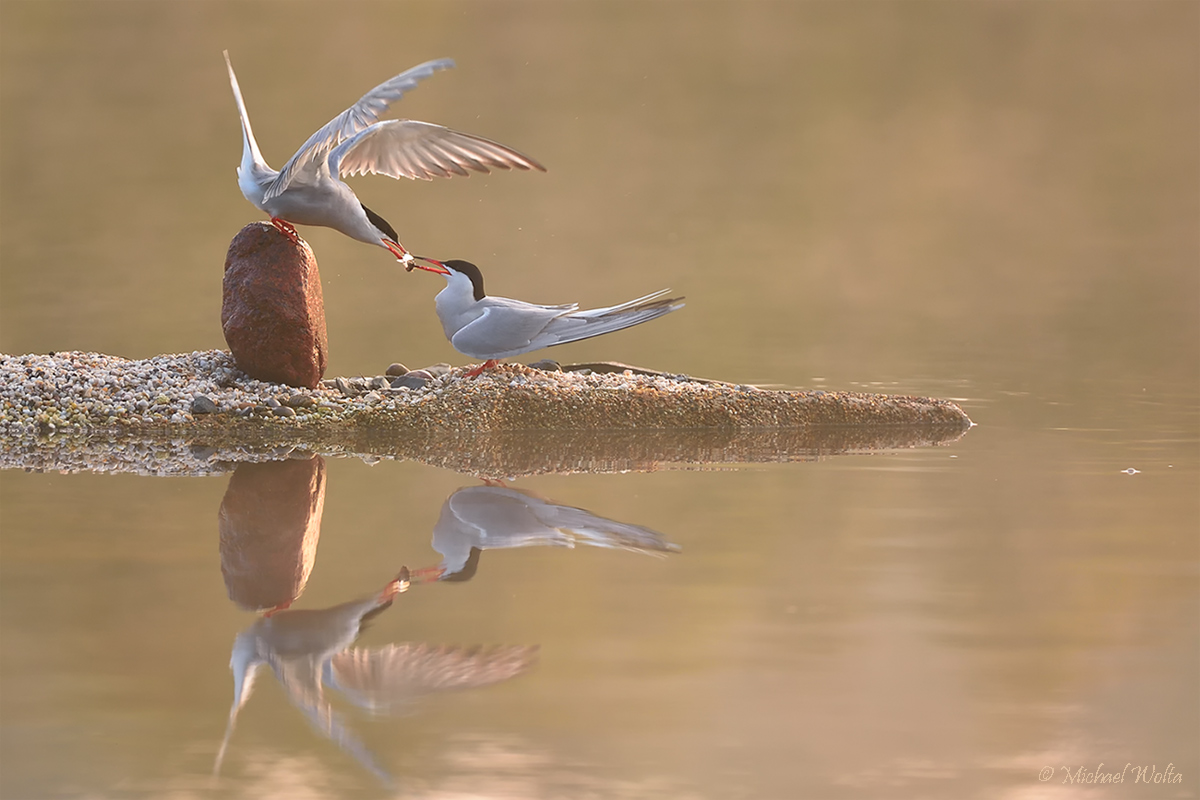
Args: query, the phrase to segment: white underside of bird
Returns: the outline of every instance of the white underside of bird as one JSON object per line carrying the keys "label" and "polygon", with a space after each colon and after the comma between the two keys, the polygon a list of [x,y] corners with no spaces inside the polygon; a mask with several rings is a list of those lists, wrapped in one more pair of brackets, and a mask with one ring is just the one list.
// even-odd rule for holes
{"label": "white underside of bird", "polygon": [[409,120],[378,120],[388,107],[423,79],[455,64],[448,58],[423,63],[380,84],[315,132],[278,172],[267,165],[256,142],[238,83],[226,50],[225,58],[243,132],[243,157],[237,171],[239,188],[250,203],[269,214],[273,223],[292,238],[296,236],[291,224],[329,227],[359,241],[386,248],[404,263],[412,260],[388,222],[364,206],[341,177],[362,174],[381,174],[396,178],[431,180],[435,177],[469,176],[471,172],[489,173],[492,168],[546,171],[544,167],[530,157],[496,142],[431,123]]}
{"label": "white underside of bird", "polygon": [[420,256],[420,260],[436,264],[437,269],[414,262],[416,267],[443,275],[448,284],[435,298],[436,310],[446,336],[457,351],[474,358],[494,360],[606,334],[652,320],[683,307],[683,297],[667,297],[669,290],[665,289],[618,305],[581,311],[577,304],[555,305],[539,305],[508,298],[487,296],[483,290],[482,275],[474,264],[458,260],[440,262]]}

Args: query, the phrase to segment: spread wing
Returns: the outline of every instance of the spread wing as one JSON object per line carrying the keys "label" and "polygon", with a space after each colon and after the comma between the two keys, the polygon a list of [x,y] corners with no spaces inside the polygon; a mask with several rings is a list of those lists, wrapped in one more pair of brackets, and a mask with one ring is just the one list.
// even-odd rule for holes
{"label": "spread wing", "polygon": [[488,174],[492,168],[546,171],[544,167],[533,159],[506,146],[485,138],[459,132],[435,124],[410,120],[391,120],[371,125],[335,147],[329,157],[329,172],[346,176],[360,174],[381,174],[396,178],[430,180],[435,177],[468,176],[470,170]]}
{"label": "spread wing", "polygon": [[390,105],[416,86],[419,81],[431,76],[437,71],[454,67],[453,59],[439,59],[420,64],[382,83],[365,94],[353,105],[315,132],[289,160],[264,194],[264,203],[284,192],[300,175],[316,171],[333,148],[352,136],[375,123]]}
{"label": "spread wing", "polygon": [[460,647],[456,646],[437,646],[420,643],[391,644],[377,649],[351,649],[335,655],[329,665],[329,683],[344,693],[349,700],[360,707],[383,713],[400,709],[420,696],[440,691],[482,687],[510,679],[527,671],[536,663],[538,647],[509,645]]}

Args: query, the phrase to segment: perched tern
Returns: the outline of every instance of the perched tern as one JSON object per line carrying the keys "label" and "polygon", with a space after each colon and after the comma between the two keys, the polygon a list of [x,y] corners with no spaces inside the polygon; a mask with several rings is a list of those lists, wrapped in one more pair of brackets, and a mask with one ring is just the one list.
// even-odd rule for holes
{"label": "perched tern", "polygon": [[469,176],[471,170],[489,174],[490,168],[546,171],[537,161],[497,142],[430,123],[411,120],[377,121],[390,105],[436,71],[455,66],[451,58],[425,62],[378,85],[312,135],[278,172],[265,162],[253,134],[246,108],[227,50],[224,54],[243,132],[243,158],[237,171],[239,188],[248,201],[270,215],[271,222],[294,242],[298,240],[293,224],[329,227],[357,240],[385,248],[407,265],[413,258],[399,242],[397,232],[386,220],[363,205],[341,177],[359,174],[381,174],[396,178],[430,180],[435,177]]}
{"label": "perched tern", "polygon": [[446,336],[458,352],[487,361],[467,374],[472,376],[495,365],[498,359],[593,337],[630,327],[662,316],[683,307],[683,297],[666,297],[669,288],[615,306],[579,311],[578,304],[556,305],[539,305],[502,297],[493,297],[485,294],[482,274],[476,265],[462,260],[439,261],[424,257],[418,257],[406,266],[444,275],[448,285],[436,296],[435,307]]}
{"label": "perched tern", "polygon": [[466,581],[472,578],[477,570],[481,551],[536,546],[575,548],[576,544],[656,555],[678,552],[680,548],[666,539],[662,534],[648,528],[602,517],[584,509],[555,503],[509,487],[484,485],[465,487],[454,492],[445,501],[432,535],[432,547],[444,557],[438,566],[412,570],[412,580]]}

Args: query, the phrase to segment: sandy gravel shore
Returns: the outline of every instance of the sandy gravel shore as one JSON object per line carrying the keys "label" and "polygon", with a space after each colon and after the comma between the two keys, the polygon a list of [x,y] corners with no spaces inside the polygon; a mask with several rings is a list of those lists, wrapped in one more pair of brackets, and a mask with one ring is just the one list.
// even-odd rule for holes
{"label": "sandy gravel shore", "polygon": [[[391,388],[382,377],[341,379],[311,390],[254,381],[238,371],[227,351],[206,351],[133,360],[82,352],[0,357],[0,467],[73,468],[75,460],[115,459],[113,468],[171,473],[170,461],[187,475],[221,469],[220,464],[295,450],[375,457],[410,457],[485,475],[570,470],[572,463],[598,459],[614,468],[644,468],[658,460],[685,462],[775,460],[812,453],[929,444],[958,438],[972,423],[955,403],[939,399],[844,392],[767,390],[668,375],[563,373],[507,364],[474,378],[463,378],[466,367],[452,369],[418,389]],[[121,467],[121,453],[145,452]],[[201,456],[185,466],[181,448]],[[525,441],[552,443],[548,448],[527,447]],[[147,459],[161,464],[138,469]]]}

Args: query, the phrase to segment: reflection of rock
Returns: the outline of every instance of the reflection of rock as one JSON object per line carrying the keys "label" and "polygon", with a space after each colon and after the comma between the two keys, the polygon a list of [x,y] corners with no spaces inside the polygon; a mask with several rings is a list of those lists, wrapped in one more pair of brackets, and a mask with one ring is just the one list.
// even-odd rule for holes
{"label": "reflection of rock", "polygon": [[319,537],[325,489],[325,463],[319,455],[309,459],[240,464],[232,475],[218,513],[222,572],[230,599],[246,610],[284,607],[300,595],[312,569]]}
{"label": "reflection of rock", "polygon": [[253,223],[243,228],[231,243],[226,260],[223,286],[222,325],[225,337],[239,369],[256,379],[309,388],[316,387],[324,374],[327,356],[327,340],[320,277],[315,257],[306,244],[294,244],[267,223]]}
{"label": "reflection of rock", "polygon": [[529,670],[536,661],[537,646],[457,647],[410,643],[391,644],[380,648],[349,649],[367,621],[387,609],[397,595],[409,589],[409,570],[401,568],[400,574],[375,595],[324,609],[286,610],[260,618],[235,638],[230,664],[234,679],[234,697],[224,738],[213,771],[218,774],[233,733],[239,712],[249,699],[259,667],[269,665],[293,705],[303,712],[316,729],[386,782],[391,778],[326,697],[325,687],[337,689],[355,706],[377,713],[401,712],[422,696],[445,690],[478,688],[513,678]]}
{"label": "reflection of rock", "polygon": [[512,488],[492,486],[472,486],[459,489],[447,498],[433,532],[432,545],[445,558],[437,569],[443,580],[467,580],[475,574],[481,550],[537,546],[574,547],[578,544],[652,554],[675,552],[680,549],[657,532],[650,529],[601,517],[583,509],[553,503]]}

